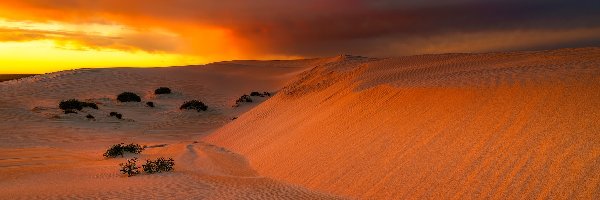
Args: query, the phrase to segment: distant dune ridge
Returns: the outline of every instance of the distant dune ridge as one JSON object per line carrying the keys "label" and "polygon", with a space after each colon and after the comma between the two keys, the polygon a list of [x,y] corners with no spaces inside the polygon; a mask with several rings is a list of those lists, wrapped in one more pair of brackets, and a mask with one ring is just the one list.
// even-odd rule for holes
{"label": "distant dune ridge", "polygon": [[0,82],[12,80],[17,79],[33,76],[35,76],[35,74],[0,74]]}
{"label": "distant dune ridge", "polygon": [[226,147],[247,157],[251,165],[261,174],[314,189],[349,196],[370,199],[455,199],[478,198],[522,199],[547,198],[570,199],[600,199],[600,48],[587,48],[535,52],[427,55],[385,59],[369,59],[340,56],[338,61],[319,66],[302,74],[297,81],[286,86],[278,95],[243,115],[236,120],[206,137],[205,141]]}
{"label": "distant dune ridge", "polygon": [[[369,58],[345,55],[327,58],[286,61],[229,61],[200,66],[144,69],[134,68],[72,70],[1,82],[0,94],[0,196],[12,199],[133,198],[226,199],[341,199],[345,198],[372,199],[549,199],[600,199],[600,47],[530,52],[425,55],[391,58]],[[101,154],[110,146],[121,142],[142,144],[150,147],[137,156],[142,160],[173,156],[176,164],[173,172],[128,178],[118,173],[118,164],[131,157],[104,159]],[[75,99],[98,104],[99,110],[84,108],[76,114],[64,114],[58,107],[59,101]],[[194,99],[205,102],[209,110],[201,112],[178,110],[182,103]],[[255,98],[236,107],[236,99],[253,91],[274,93],[273,97]],[[138,94],[143,102],[117,102],[116,95],[126,91]],[[155,95],[157,87],[170,87],[172,94]],[[124,120],[111,117],[110,112],[122,113]],[[156,105],[152,108],[145,106],[149,100]],[[84,119],[87,114],[95,116],[94,120]]]}

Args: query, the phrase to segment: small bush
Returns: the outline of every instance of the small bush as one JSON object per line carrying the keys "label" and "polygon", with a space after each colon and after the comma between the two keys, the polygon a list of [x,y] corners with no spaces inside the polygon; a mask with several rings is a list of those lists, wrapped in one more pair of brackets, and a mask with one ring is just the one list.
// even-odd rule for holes
{"label": "small bush", "polygon": [[123,143],[119,144],[117,144],[110,147],[103,155],[105,157],[109,158],[113,158],[119,156],[123,157],[124,153],[127,152],[137,154],[141,153],[144,149],[143,147],[138,144],[133,144],[133,143],[126,145]]}
{"label": "small bush", "polygon": [[263,97],[270,96],[272,95],[268,92],[262,92],[264,93],[256,92],[251,92],[250,96],[258,96]]}
{"label": "small bush", "polygon": [[95,117],[93,115],[89,114],[85,117],[88,119],[95,119]]}
{"label": "small bush", "polygon": [[83,105],[82,107],[81,102],[75,99],[69,99],[71,100],[61,101],[59,104],[59,108],[66,111],[67,110],[81,110],[83,109]]}
{"label": "small bush", "polygon": [[121,114],[117,112],[110,112],[109,116],[114,117],[116,117],[118,119],[122,119],[122,114]]}
{"label": "small bush", "polygon": [[188,101],[181,105],[180,109],[182,110],[186,109],[187,110],[197,110],[198,112],[202,111],[206,111],[208,107],[203,102],[196,100],[191,100],[193,101]]}
{"label": "small bush", "polygon": [[121,166],[121,170],[120,170],[122,174],[127,174],[129,178],[130,177],[136,175],[140,173],[139,169],[136,164],[136,163],[138,159],[136,158],[132,158],[134,159],[128,159],[126,163],[120,163],[119,165]]}
{"label": "small bush", "polygon": [[155,90],[155,94],[171,94],[171,89],[166,87],[161,87]]}
{"label": "small bush", "polygon": [[236,104],[232,107],[236,107],[238,106],[242,103],[247,102],[253,102],[253,101],[250,97],[250,96],[245,94],[243,95],[239,98],[236,100]]}
{"label": "small bush", "polygon": [[150,160],[147,160],[145,165],[142,165],[144,172],[151,174],[154,173],[158,173],[172,171],[175,164],[174,165],[174,161],[172,158],[166,159],[162,157],[161,157],[154,161]]}
{"label": "small bush", "polygon": [[253,102],[253,101],[250,97],[249,95],[242,95],[237,101],[236,99],[236,103],[249,102]]}
{"label": "small bush", "polygon": [[133,143],[123,146],[123,149],[124,151],[132,153],[137,154],[141,153],[144,149],[141,145],[137,144],[134,144]]}
{"label": "small bush", "polygon": [[155,107],[154,102],[148,102],[145,104],[149,107],[153,107],[151,108]]}
{"label": "small bush", "polygon": [[98,108],[97,104],[93,103],[85,102],[80,101],[76,99],[69,99],[71,100],[61,101],[59,104],[59,108],[66,111],[67,110],[81,110],[85,107],[93,108],[94,109],[98,109]]}
{"label": "small bush", "polygon": [[96,103],[83,102],[82,105],[84,107],[88,107],[94,109],[96,109],[97,111],[98,107]]}
{"label": "small bush", "polygon": [[123,92],[117,96],[117,100],[121,102],[141,102],[141,97],[134,93],[130,92]]}

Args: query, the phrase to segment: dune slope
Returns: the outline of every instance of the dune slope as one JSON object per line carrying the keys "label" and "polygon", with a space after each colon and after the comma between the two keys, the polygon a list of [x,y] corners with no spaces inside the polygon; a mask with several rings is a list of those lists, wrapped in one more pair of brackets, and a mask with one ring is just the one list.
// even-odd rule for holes
{"label": "dune slope", "polygon": [[247,157],[251,166],[259,173],[280,180],[336,194],[369,199],[455,199],[478,198],[521,199],[547,198],[570,199],[600,199],[600,48],[584,48],[534,52],[426,55],[386,59],[370,59],[347,56],[336,57],[334,62],[321,65],[300,75],[298,80],[288,85],[277,95],[206,137],[204,141],[226,147]]}

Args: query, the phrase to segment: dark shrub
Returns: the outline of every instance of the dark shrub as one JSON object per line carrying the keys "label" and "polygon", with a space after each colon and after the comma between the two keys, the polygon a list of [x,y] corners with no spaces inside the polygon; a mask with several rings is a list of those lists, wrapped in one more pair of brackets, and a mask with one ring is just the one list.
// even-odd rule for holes
{"label": "dark shrub", "polygon": [[137,160],[137,158],[132,158],[134,159],[128,159],[126,163],[120,163],[119,165],[121,166],[121,170],[120,170],[122,174],[127,174],[129,178],[130,177],[136,175],[140,173],[139,169],[136,164]]}
{"label": "dark shrub", "polygon": [[82,102],[76,99],[69,99],[71,100],[61,101],[59,104],[59,108],[66,111],[67,110],[81,110],[85,107],[93,108],[94,109],[98,109],[98,108],[97,104],[93,103],[86,102]]}
{"label": "dark shrub", "polygon": [[250,97],[250,96],[245,94],[243,95],[239,98],[236,100],[236,104],[233,106],[235,107],[239,106],[241,103],[248,102],[253,102],[253,101]]}
{"label": "dark shrub", "polygon": [[118,119],[122,119],[122,114],[121,114],[117,112],[112,112],[109,114],[112,118],[113,116],[116,117]]}
{"label": "dark shrub", "polygon": [[156,168],[158,168],[155,162],[156,161],[148,160],[147,159],[146,164],[143,164],[142,167],[144,172],[147,173],[151,174],[156,172],[158,169]]}
{"label": "dark shrub", "polygon": [[145,165],[142,165],[144,172],[151,174],[154,173],[158,173],[172,171],[173,169],[174,164],[174,160],[172,158],[166,159],[162,157],[161,157],[154,161],[150,160],[147,160]]}
{"label": "dark shrub", "polygon": [[262,92],[264,93],[256,92],[251,92],[250,96],[258,96],[263,97],[270,96],[272,95],[268,92]]}
{"label": "dark shrub", "polygon": [[117,98],[118,101],[123,102],[141,102],[141,97],[134,93],[130,92],[124,92],[120,94],[119,94]]}
{"label": "dark shrub", "polygon": [[69,114],[74,113],[72,114],[76,114],[78,113],[74,110],[68,109],[66,110],[64,110],[64,114]]}
{"label": "dark shrub", "polygon": [[236,99],[236,103],[249,102],[253,102],[253,100],[249,97],[251,96],[246,95],[242,95],[237,101]]}
{"label": "dark shrub", "polygon": [[88,119],[95,119],[95,117],[93,115],[89,114],[85,117]]}
{"label": "dark shrub", "polygon": [[71,100],[61,101],[59,104],[59,108],[63,110],[81,110],[83,109],[82,102],[79,101],[75,99],[69,99]]}
{"label": "dark shrub", "polygon": [[155,90],[155,94],[171,94],[171,89],[166,87],[161,87]]}
{"label": "dark shrub", "polygon": [[143,147],[138,144],[133,144],[133,143],[126,145],[123,143],[119,144],[117,144],[110,147],[103,155],[105,157],[109,158],[113,158],[119,156],[123,157],[124,153],[127,152],[137,154],[141,153],[144,149]]}
{"label": "dark shrub", "polygon": [[203,102],[196,100],[191,100],[193,101],[188,101],[183,104],[180,108],[182,111],[183,109],[190,110],[197,110],[198,112],[202,111],[206,111],[208,107]]}
{"label": "dark shrub", "polygon": [[82,106],[84,107],[88,107],[94,109],[96,109],[97,111],[98,107],[96,103],[82,102]]}
{"label": "dark shrub", "polygon": [[154,102],[148,102],[145,104],[149,107],[155,107]]}
{"label": "dark shrub", "polygon": [[141,145],[137,144],[134,144],[133,143],[123,146],[123,150],[126,152],[128,152],[132,153],[137,154],[141,153],[144,149]]}

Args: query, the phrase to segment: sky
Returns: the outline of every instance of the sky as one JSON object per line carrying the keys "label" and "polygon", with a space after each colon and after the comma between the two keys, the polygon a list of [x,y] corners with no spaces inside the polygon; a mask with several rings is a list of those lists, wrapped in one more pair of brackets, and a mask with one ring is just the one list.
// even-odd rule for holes
{"label": "sky", "polygon": [[553,49],[558,48],[600,46],[600,1],[594,0],[365,0],[306,0],[298,1],[264,0],[95,0],[3,0],[0,4],[0,74],[21,73],[42,73],[79,68],[106,67],[151,67],[202,64],[224,60],[257,59],[261,60],[324,57],[347,54],[375,57],[385,57],[424,54],[462,52],[486,52]]}

